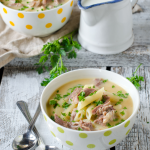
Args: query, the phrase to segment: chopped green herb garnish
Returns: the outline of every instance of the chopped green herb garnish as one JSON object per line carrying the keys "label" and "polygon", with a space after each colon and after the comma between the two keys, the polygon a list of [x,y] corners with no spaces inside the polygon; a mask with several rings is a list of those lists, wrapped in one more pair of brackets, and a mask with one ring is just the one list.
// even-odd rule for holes
{"label": "chopped green herb garnish", "polygon": [[62,98],[60,94],[56,94],[56,97],[55,95],[54,99],[59,100]]}
{"label": "chopped green herb garnish", "polygon": [[144,77],[140,76],[137,76],[137,71],[140,67],[142,64],[140,64],[132,75],[134,76],[130,77],[127,77],[128,81],[129,80],[138,90],[140,86],[141,88],[140,81],[144,81]]}
{"label": "chopped green herb garnish", "polygon": [[95,94],[96,94],[97,91],[93,91],[95,92],[89,94],[89,96],[91,96]]}
{"label": "chopped green herb garnish", "polygon": [[112,120],[114,121],[118,121],[118,118],[114,119]]}
{"label": "chopped green herb garnish", "polygon": [[114,112],[117,113],[117,111]]}
{"label": "chopped green herb garnish", "polygon": [[91,90],[91,87],[87,87],[90,88]]}
{"label": "chopped green herb garnish", "polygon": [[65,101],[62,105],[62,109],[63,108],[67,109],[71,104],[70,104],[66,102]]}
{"label": "chopped green herb garnish", "polygon": [[49,117],[54,121],[55,121],[54,116]]}
{"label": "chopped green herb garnish", "polygon": [[28,1],[27,3],[29,3]]}
{"label": "chopped green herb garnish", "polygon": [[83,111],[85,112],[84,108]]}
{"label": "chopped green herb garnish", "polygon": [[92,87],[95,88],[95,86]]}
{"label": "chopped green herb garnish", "polygon": [[47,5],[46,8],[48,10],[50,10],[50,7],[49,9]]}
{"label": "chopped green herb garnish", "polygon": [[80,131],[84,131],[79,127],[78,130]]}
{"label": "chopped green herb garnish", "polygon": [[127,109],[127,107],[122,108],[125,109]]}
{"label": "chopped green herb garnish", "polygon": [[123,94],[122,91],[118,91],[117,94],[113,93],[113,95],[118,96],[124,98],[128,98],[126,97],[130,94],[127,93]]}
{"label": "chopped green herb garnish", "polygon": [[82,115],[82,118],[84,118],[84,115]]}
{"label": "chopped green herb garnish", "polygon": [[15,3],[21,3],[23,1],[21,0],[15,0]]}
{"label": "chopped green herb garnish", "polygon": [[74,111],[78,113],[80,111],[76,110]]}
{"label": "chopped green herb garnish", "polygon": [[123,111],[119,113],[123,116],[124,114],[125,116],[125,112]]}
{"label": "chopped green herb garnish", "polygon": [[53,115],[55,113],[53,110]]}
{"label": "chopped green herb garnish", "polygon": [[126,120],[122,119],[121,118],[121,122],[124,122]]}
{"label": "chopped green herb garnish", "polygon": [[43,9],[40,10],[43,11]]}
{"label": "chopped green herb garnish", "polygon": [[34,10],[33,6],[31,9],[32,10]]}
{"label": "chopped green herb garnish", "polygon": [[74,120],[71,122],[76,122]]}
{"label": "chopped green herb garnish", "polygon": [[119,99],[119,101],[123,102],[123,99]]}
{"label": "chopped green herb garnish", "polygon": [[149,124],[149,122],[146,123]]}
{"label": "chopped green herb garnish", "polygon": [[96,104],[96,106],[103,104],[103,101],[95,101],[92,103]]}
{"label": "chopped green herb garnish", "polygon": [[78,97],[79,99],[79,101],[84,101],[85,99],[85,92],[82,91]]}
{"label": "chopped green herb garnish", "polygon": [[112,84],[112,88],[115,88],[114,84],[113,86]]}
{"label": "chopped green herb garnish", "polygon": [[81,88],[85,87],[80,84],[79,84],[74,87],[73,88],[69,88],[70,91],[71,89],[71,93],[77,88]]}
{"label": "chopped green herb garnish", "polygon": [[114,105],[118,105],[122,103],[121,102],[118,102]]}
{"label": "chopped green herb garnish", "polygon": [[63,99],[64,98],[70,95],[70,93],[65,94],[67,95],[63,95]]}
{"label": "chopped green herb garnish", "polygon": [[54,106],[54,110],[57,106],[60,107],[60,106],[57,102],[56,100],[50,100],[49,104]]}
{"label": "chopped green herb garnish", "polygon": [[70,113],[69,111],[68,116],[71,116],[71,112]]}
{"label": "chopped green herb garnish", "polygon": [[104,80],[102,82],[104,83],[108,81],[108,79]]}
{"label": "chopped green herb garnish", "polygon": [[109,128],[114,127],[108,123],[106,123],[106,126]]}
{"label": "chopped green herb garnish", "polygon": [[24,6],[20,9],[23,10],[24,10],[30,7]]}
{"label": "chopped green herb garnish", "polygon": [[58,93],[59,93],[59,90],[55,91]]}
{"label": "chopped green herb garnish", "polygon": [[62,112],[60,113],[64,116],[66,116],[66,113],[62,113]]}

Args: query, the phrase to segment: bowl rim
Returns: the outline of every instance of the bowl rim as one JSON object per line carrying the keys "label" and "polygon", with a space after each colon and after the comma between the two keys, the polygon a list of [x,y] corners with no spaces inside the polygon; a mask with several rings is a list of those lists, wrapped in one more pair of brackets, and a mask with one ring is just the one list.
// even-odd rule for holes
{"label": "bowl rim", "polygon": [[[37,13],[38,14],[44,12],[54,11],[55,10],[60,7],[60,6],[57,7],[49,10],[39,11],[31,12],[33,11],[29,12],[27,11],[22,11],[11,8],[7,6],[0,2],[0,6],[1,5],[5,7],[9,10],[17,12],[21,12],[20,13],[22,12],[26,14],[30,14],[31,13],[36,14]],[[71,1],[75,1],[73,0],[68,0],[65,4],[61,5],[62,6],[68,5],[67,4]]]}
{"label": "bowl rim", "polygon": [[[42,92],[40,99],[40,104],[42,112],[43,114],[43,111],[45,116],[46,114],[46,118],[47,118],[53,123],[57,126],[58,126],[64,129],[65,130],[66,130],[78,133],[91,133],[89,134],[96,133],[105,132],[110,130],[115,129],[121,126],[123,126],[129,121],[136,115],[140,105],[140,98],[139,93],[135,86],[127,79],[123,76],[114,72],[106,70],[95,68],[85,68],[81,69],[78,69],[67,72],[62,74],[54,79],[49,83],[48,84],[44,89]],[[108,73],[109,72],[110,72],[121,77],[123,79],[130,84],[131,84],[131,86],[135,89],[137,97],[138,97],[137,102],[138,103],[137,106],[133,112],[130,117],[120,124],[116,126],[114,126],[110,128],[102,130],[92,131],[80,131],[64,127],[65,126],[62,126],[55,122],[51,119],[49,117],[45,111],[42,105],[42,98],[44,93],[46,89],[49,85],[50,84],[59,78],[66,75],[67,74],[71,73],[72,72],[85,71],[83,70],[87,70],[91,71],[89,70],[103,71]]]}

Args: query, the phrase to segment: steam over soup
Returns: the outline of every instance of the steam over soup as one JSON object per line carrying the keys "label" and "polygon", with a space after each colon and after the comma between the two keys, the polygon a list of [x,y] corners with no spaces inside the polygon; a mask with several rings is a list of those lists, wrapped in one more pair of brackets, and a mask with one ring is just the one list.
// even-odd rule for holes
{"label": "steam over soup", "polygon": [[30,12],[40,11],[49,10],[54,8],[60,6],[69,1],[70,0],[0,0],[0,2],[9,7],[13,9],[19,10],[22,11],[32,11]]}
{"label": "steam over soup", "polygon": [[114,83],[107,80],[99,79],[84,79],[80,80],[76,80],[68,83],[62,86],[56,91],[52,95],[49,99],[46,105],[47,109],[47,113],[50,118],[57,123],[63,126],[71,129],[88,131],[99,130],[103,130],[117,125],[123,122],[131,116],[133,109],[133,105],[132,100],[129,94],[122,88]]}

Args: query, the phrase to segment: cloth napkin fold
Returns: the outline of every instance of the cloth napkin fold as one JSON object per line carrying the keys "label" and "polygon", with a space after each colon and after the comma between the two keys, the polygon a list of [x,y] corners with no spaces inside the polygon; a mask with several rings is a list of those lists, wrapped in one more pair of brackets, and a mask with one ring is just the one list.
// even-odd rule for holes
{"label": "cloth napkin fold", "polygon": [[[43,38],[28,36],[14,31],[7,26],[3,21],[1,17],[0,18],[0,68],[7,64],[8,63],[16,57],[22,58],[26,58],[31,57],[37,55],[41,53],[41,49],[45,43],[54,41],[63,36],[78,28],[79,25],[80,11],[77,5],[77,0],[75,0],[75,5],[73,9],[73,12],[70,18],[70,19],[65,26],[56,32],[48,36]],[[140,6],[136,4],[132,11],[133,13],[137,12],[141,12],[142,10]]]}

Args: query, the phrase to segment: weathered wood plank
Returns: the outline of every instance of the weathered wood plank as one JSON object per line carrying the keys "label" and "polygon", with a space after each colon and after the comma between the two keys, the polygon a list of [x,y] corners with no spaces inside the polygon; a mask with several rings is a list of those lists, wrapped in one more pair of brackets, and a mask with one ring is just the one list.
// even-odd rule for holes
{"label": "weathered wood plank", "polygon": [[[40,86],[41,81],[49,74],[47,72],[43,74],[39,75],[34,70],[26,69],[19,70],[15,69],[5,69],[4,72],[3,79],[0,88],[0,134],[0,150],[8,150],[12,149],[11,144],[15,136],[19,134],[24,133],[27,128],[28,124],[27,122],[19,110],[16,105],[17,100],[23,100],[27,102],[29,106],[29,109],[33,117],[33,115],[38,105],[41,93],[43,91],[43,87]],[[36,122],[36,126],[38,130],[46,144],[54,145],[60,148],[62,148],[62,144],[61,144],[56,140],[54,139],[49,131],[48,127],[43,118],[42,114],[40,114],[40,115]],[[69,70],[75,69],[79,69],[79,67],[70,67]],[[63,150],[71,150],[64,146],[63,146]],[[99,68],[106,69],[106,67],[96,67]]]}
{"label": "weathered wood plank", "polygon": [[[141,87],[139,91],[140,97],[140,107],[138,112],[136,121],[130,133],[127,137],[126,139],[125,139],[120,143],[116,146],[116,150],[131,150],[129,149],[138,150],[149,150],[150,148],[150,141],[149,136],[150,138],[149,132],[150,124],[146,123],[150,121],[149,113],[150,115],[150,109],[149,111],[150,105],[149,106],[150,100],[150,67],[141,67],[139,71],[138,70],[138,75],[144,76],[145,80],[146,81],[141,83]],[[136,67],[112,67],[112,69],[111,70],[120,74],[126,77],[129,77],[135,71]]]}

